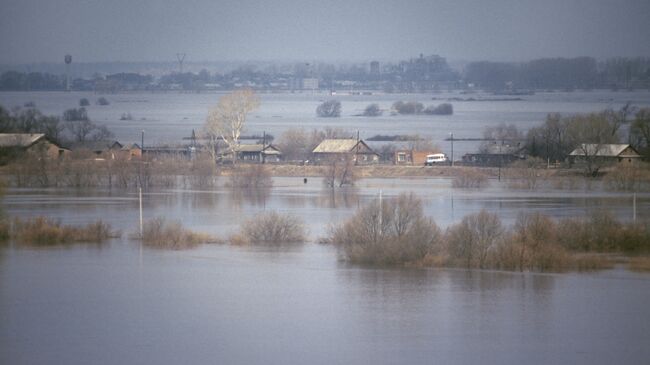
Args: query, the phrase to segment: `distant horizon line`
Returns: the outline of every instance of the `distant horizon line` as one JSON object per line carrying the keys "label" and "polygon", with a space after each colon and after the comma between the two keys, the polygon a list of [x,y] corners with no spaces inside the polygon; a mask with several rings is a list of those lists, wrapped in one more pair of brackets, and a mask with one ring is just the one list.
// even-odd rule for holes
{"label": "distant horizon line", "polygon": [[[265,59],[238,59],[190,60],[186,59],[183,63],[187,65],[191,64],[222,63],[238,64],[255,63],[277,63],[281,64],[302,63],[315,63],[346,64],[365,63],[374,61],[394,63],[419,57],[419,54],[398,59],[392,58],[378,58],[358,59],[354,60],[348,59]],[[612,59],[623,58],[633,59],[638,58],[650,58],[650,56],[637,55],[633,56],[624,56],[598,57],[586,55],[578,56],[548,56],[523,59],[472,58],[452,58],[437,54],[432,53],[428,54],[422,54],[425,56],[437,55],[444,58],[449,62],[458,63],[483,62],[516,63],[523,63],[541,59],[572,59],[586,57],[593,58],[597,61],[603,61]],[[75,61],[73,54],[72,64],[177,64],[178,60],[173,59],[161,60],[117,60],[95,61]],[[22,62],[0,63],[1,67],[16,66],[43,65],[57,65],[64,64],[63,54],[60,62],[56,61],[42,61]]]}

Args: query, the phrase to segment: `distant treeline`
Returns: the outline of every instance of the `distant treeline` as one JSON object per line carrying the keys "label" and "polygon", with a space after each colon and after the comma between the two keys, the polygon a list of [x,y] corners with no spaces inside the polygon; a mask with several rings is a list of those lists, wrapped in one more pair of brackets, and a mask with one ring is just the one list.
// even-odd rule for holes
{"label": "distant treeline", "polygon": [[580,57],[567,59],[568,58],[539,59],[523,63],[488,62],[486,61],[469,63],[465,69],[465,80],[481,88],[491,90],[515,90],[528,89],[532,90],[559,89],[563,90],[605,88],[615,89],[620,88],[650,88],[650,58],[616,58],[599,63],[592,57]]}
{"label": "distant treeline", "polygon": [[[76,90],[92,90],[100,92],[141,91],[188,91],[231,90],[244,87],[260,90],[291,90],[312,89],[331,90],[355,88],[388,92],[425,92],[446,89],[466,89],[472,86],[489,91],[556,90],[591,89],[597,88],[620,89],[650,88],[650,58],[615,58],[600,62],[591,57],[538,59],[522,63],[481,61],[468,63],[462,72],[452,69],[444,58],[436,55],[421,56],[393,63],[381,63],[374,61],[369,63],[338,65],[323,63],[312,64],[306,63],[266,65],[262,68],[249,64],[224,73],[212,72],[205,69],[198,72],[172,72],[157,78],[132,72],[103,75],[96,74],[91,78],[78,78],[71,80],[71,89]],[[39,72],[6,71],[0,75],[0,90],[11,91],[52,90],[64,90],[66,86],[65,76]]]}

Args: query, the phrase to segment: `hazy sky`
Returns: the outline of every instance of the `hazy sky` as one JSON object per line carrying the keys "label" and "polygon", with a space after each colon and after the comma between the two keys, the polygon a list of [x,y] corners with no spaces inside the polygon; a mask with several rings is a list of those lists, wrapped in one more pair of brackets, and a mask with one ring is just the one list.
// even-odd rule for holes
{"label": "hazy sky", "polygon": [[650,0],[552,0],[536,1],[514,0],[428,0],[265,0],[194,0],[172,1],[137,0],[0,0],[0,63],[61,62],[65,53],[70,53],[78,62],[113,61],[173,61],[177,52],[187,53],[187,61],[228,60],[327,60],[332,61],[397,60],[420,54],[437,54],[453,59],[524,60],[541,57],[570,57],[587,55],[602,58],[617,56],[650,56]]}

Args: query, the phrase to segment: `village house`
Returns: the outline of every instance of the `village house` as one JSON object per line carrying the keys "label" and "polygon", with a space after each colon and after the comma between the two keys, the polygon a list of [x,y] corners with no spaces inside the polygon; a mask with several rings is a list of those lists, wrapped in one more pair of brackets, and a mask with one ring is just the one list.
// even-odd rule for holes
{"label": "village house", "polygon": [[142,150],[141,148],[138,144],[134,143],[132,144],[123,146],[120,150],[120,156],[128,160],[134,159],[140,159],[142,156]]}
{"label": "village house", "polygon": [[370,164],[379,162],[379,155],[370,148],[363,140],[351,139],[325,139],[312,151],[314,160],[316,163],[320,163],[338,159],[340,160],[344,159],[348,156],[352,156],[353,161],[357,164]]}
{"label": "village house", "polygon": [[91,141],[77,142],[71,145],[71,149],[77,151],[88,151],[92,152],[96,156],[101,158],[112,159],[116,158],[124,146],[119,142],[115,140],[99,140],[97,141]]}
{"label": "village house", "polygon": [[262,144],[244,144],[237,147],[237,159],[241,161],[249,162],[268,163],[266,162],[276,163],[281,161],[282,153],[277,146],[270,144],[266,145]]}
{"label": "village house", "polygon": [[641,155],[629,144],[582,144],[569,154],[569,161],[571,164],[584,162],[586,159],[590,159],[596,162],[603,163],[633,163],[641,159]]}
{"label": "village house", "polygon": [[494,142],[482,147],[482,151],[478,153],[471,153],[465,154],[462,158],[463,164],[471,166],[488,166],[493,167],[504,166],[516,161],[526,159],[525,148],[521,143],[508,143]]}
{"label": "village house", "polygon": [[394,156],[394,163],[397,165],[405,165],[424,166],[426,162],[428,155],[432,155],[441,152],[437,151],[426,151],[404,150],[396,150]]}
{"label": "village house", "polygon": [[13,133],[0,133],[0,148],[2,155],[10,155],[16,153],[20,153],[24,152],[37,154],[41,154],[49,158],[57,158],[62,156],[69,152],[69,150],[50,140],[43,134]]}

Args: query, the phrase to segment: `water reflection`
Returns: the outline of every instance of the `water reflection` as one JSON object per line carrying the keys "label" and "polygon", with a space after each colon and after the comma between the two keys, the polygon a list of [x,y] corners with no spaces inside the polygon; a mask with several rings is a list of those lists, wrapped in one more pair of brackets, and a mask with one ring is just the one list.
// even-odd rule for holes
{"label": "water reflection", "polygon": [[248,204],[253,206],[265,208],[271,194],[272,188],[268,187],[259,187],[255,188],[229,188],[230,196],[230,201],[234,205],[238,207],[242,207],[243,205]]}
{"label": "water reflection", "polygon": [[360,205],[360,200],[358,190],[354,187],[346,187],[338,189],[335,189],[324,187],[318,199],[318,206],[328,208],[358,208]]}

